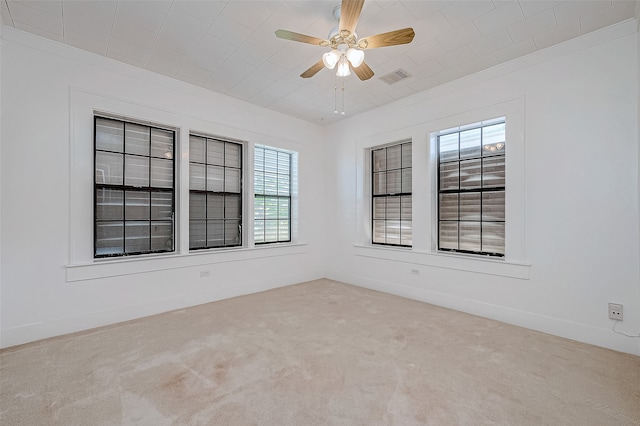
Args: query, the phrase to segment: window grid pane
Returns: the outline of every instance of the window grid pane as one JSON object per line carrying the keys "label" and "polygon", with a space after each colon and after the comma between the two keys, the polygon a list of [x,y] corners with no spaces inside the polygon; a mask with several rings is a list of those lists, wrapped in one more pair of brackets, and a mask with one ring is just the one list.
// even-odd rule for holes
{"label": "window grid pane", "polygon": [[506,145],[504,121],[497,124],[494,119],[492,124],[445,134],[438,136],[438,238],[438,249],[443,250],[503,257],[505,252],[505,158]]}
{"label": "window grid pane", "polygon": [[242,246],[242,144],[202,136],[190,135],[189,160],[190,192],[190,202],[189,249],[194,250]]}
{"label": "window grid pane", "polygon": [[94,116],[95,173],[94,192],[94,258],[147,254],[174,251],[174,164],[173,155],[175,140],[175,132],[140,124],[109,118]]}
{"label": "window grid pane", "polygon": [[254,166],[254,244],[261,244],[291,241],[291,169],[292,154],[290,153],[266,147],[255,147]]}
{"label": "window grid pane", "polygon": [[410,141],[389,146],[375,149],[371,151],[372,228],[372,243],[377,244],[404,246],[412,246],[412,145]]}

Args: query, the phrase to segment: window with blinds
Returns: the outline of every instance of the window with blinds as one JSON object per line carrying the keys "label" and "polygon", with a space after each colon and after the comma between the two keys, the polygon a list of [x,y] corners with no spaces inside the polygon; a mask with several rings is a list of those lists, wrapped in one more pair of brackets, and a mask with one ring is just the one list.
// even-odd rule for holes
{"label": "window with blinds", "polygon": [[372,192],[372,243],[377,244],[400,246],[412,246],[412,143],[408,141],[389,146],[379,148],[371,150]]}
{"label": "window with blinds", "polygon": [[291,241],[291,197],[292,153],[267,147],[255,146],[254,171],[254,244],[264,244]]}
{"label": "window with blinds", "polygon": [[506,146],[504,117],[465,127],[442,132],[437,136],[438,152],[438,246],[439,250],[496,256],[505,256],[505,158]]}
{"label": "window with blinds", "polygon": [[198,135],[190,135],[189,156],[189,244],[190,250],[241,246],[242,240],[242,144]]}
{"label": "window with blinds", "polygon": [[123,256],[151,253],[170,252],[174,250],[174,153],[175,131],[103,117],[94,116],[95,171],[94,190],[94,257]]}

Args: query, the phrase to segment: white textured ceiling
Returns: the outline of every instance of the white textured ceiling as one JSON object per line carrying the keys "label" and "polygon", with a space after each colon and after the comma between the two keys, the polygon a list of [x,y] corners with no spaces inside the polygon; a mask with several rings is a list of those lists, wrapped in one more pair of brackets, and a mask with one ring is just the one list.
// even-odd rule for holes
{"label": "white textured ceiling", "polygon": [[[181,80],[264,107],[319,124],[326,124],[342,118],[334,114],[336,76],[325,68],[309,80],[298,76],[318,60],[328,48],[278,39],[273,32],[281,28],[325,39],[336,23],[331,11],[341,0],[229,1],[148,0],[70,1],[32,1],[0,0],[2,24]],[[376,74],[372,79],[362,82],[354,75],[346,78],[344,108],[348,116],[407,96],[633,17],[636,0],[580,0],[558,1],[530,0],[480,0],[464,1],[404,0],[390,1],[366,0],[356,31],[361,37],[413,26],[416,35],[412,44],[367,50],[365,59]],[[390,86],[379,78],[400,68],[412,76]]]}

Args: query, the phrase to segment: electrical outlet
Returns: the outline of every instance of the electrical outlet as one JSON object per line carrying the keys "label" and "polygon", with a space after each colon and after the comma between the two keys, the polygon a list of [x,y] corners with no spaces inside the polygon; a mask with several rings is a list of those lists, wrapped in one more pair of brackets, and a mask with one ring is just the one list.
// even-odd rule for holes
{"label": "electrical outlet", "polygon": [[411,269],[411,274],[416,275],[420,275],[420,270],[418,269]]}
{"label": "electrical outlet", "polygon": [[621,304],[609,303],[608,306],[609,314],[609,318],[615,320],[622,321],[623,319],[623,305]]}
{"label": "electrical outlet", "polygon": [[200,277],[209,277],[210,275],[210,271],[206,270],[202,270],[201,272],[200,270]]}

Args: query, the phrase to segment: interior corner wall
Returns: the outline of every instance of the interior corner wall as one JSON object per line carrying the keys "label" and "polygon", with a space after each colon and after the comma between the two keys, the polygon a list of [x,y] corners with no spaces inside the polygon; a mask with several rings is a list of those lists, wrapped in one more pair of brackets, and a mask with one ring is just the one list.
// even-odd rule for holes
{"label": "interior corner wall", "polygon": [[[323,133],[319,126],[205,90],[93,54],[5,27],[1,47],[2,128],[1,175],[1,327],[2,347],[9,346],[235,296],[324,277],[321,260],[324,240],[322,229],[324,202],[317,194],[323,194],[322,165],[315,160],[323,155]],[[70,176],[74,155],[70,141],[75,126],[94,126],[90,123],[72,123],[74,93],[88,94],[93,97],[156,112],[176,123],[198,123],[196,131],[278,147],[285,142],[298,153],[300,194],[299,201],[299,243],[293,247],[266,247],[165,257],[153,261],[160,269],[140,267],[150,260],[115,261],[119,272],[113,273],[113,265],[103,261],[97,265],[71,265],[70,232],[75,212],[70,211],[76,176]],[[79,202],[83,211],[93,211],[92,195],[87,195]],[[90,137],[75,144],[92,152],[93,141]],[[188,204],[188,191],[182,191],[177,198]],[[184,242],[186,226],[180,223],[177,227]],[[91,194],[92,170],[85,177]],[[183,141],[190,128],[180,127]],[[82,275],[88,267],[93,276]],[[181,176],[189,178],[184,167]]]}
{"label": "interior corner wall", "polygon": [[[329,278],[435,304],[607,348],[640,355],[640,340],[616,334],[608,317],[608,301],[624,304],[624,320],[616,328],[630,334],[640,333],[640,311],[638,183],[638,103],[639,42],[636,24],[628,21],[511,62],[349,118],[326,129],[332,177],[327,180],[328,204],[334,206],[328,213],[328,237],[334,246],[328,259]],[[448,263],[437,266],[430,259],[443,257],[433,247],[424,253],[415,252],[415,241],[424,240],[432,225],[423,223],[434,208],[435,190],[417,177],[430,176],[435,161],[430,153],[429,123],[513,99],[524,99],[524,244],[529,273],[524,279],[468,270],[461,260],[446,256]],[[367,226],[358,215],[358,209],[371,209],[368,199],[360,195],[369,178],[358,175],[363,159],[362,146],[370,142],[392,142],[400,136],[413,138],[413,216],[414,250],[368,246],[362,249],[359,232]]]}

